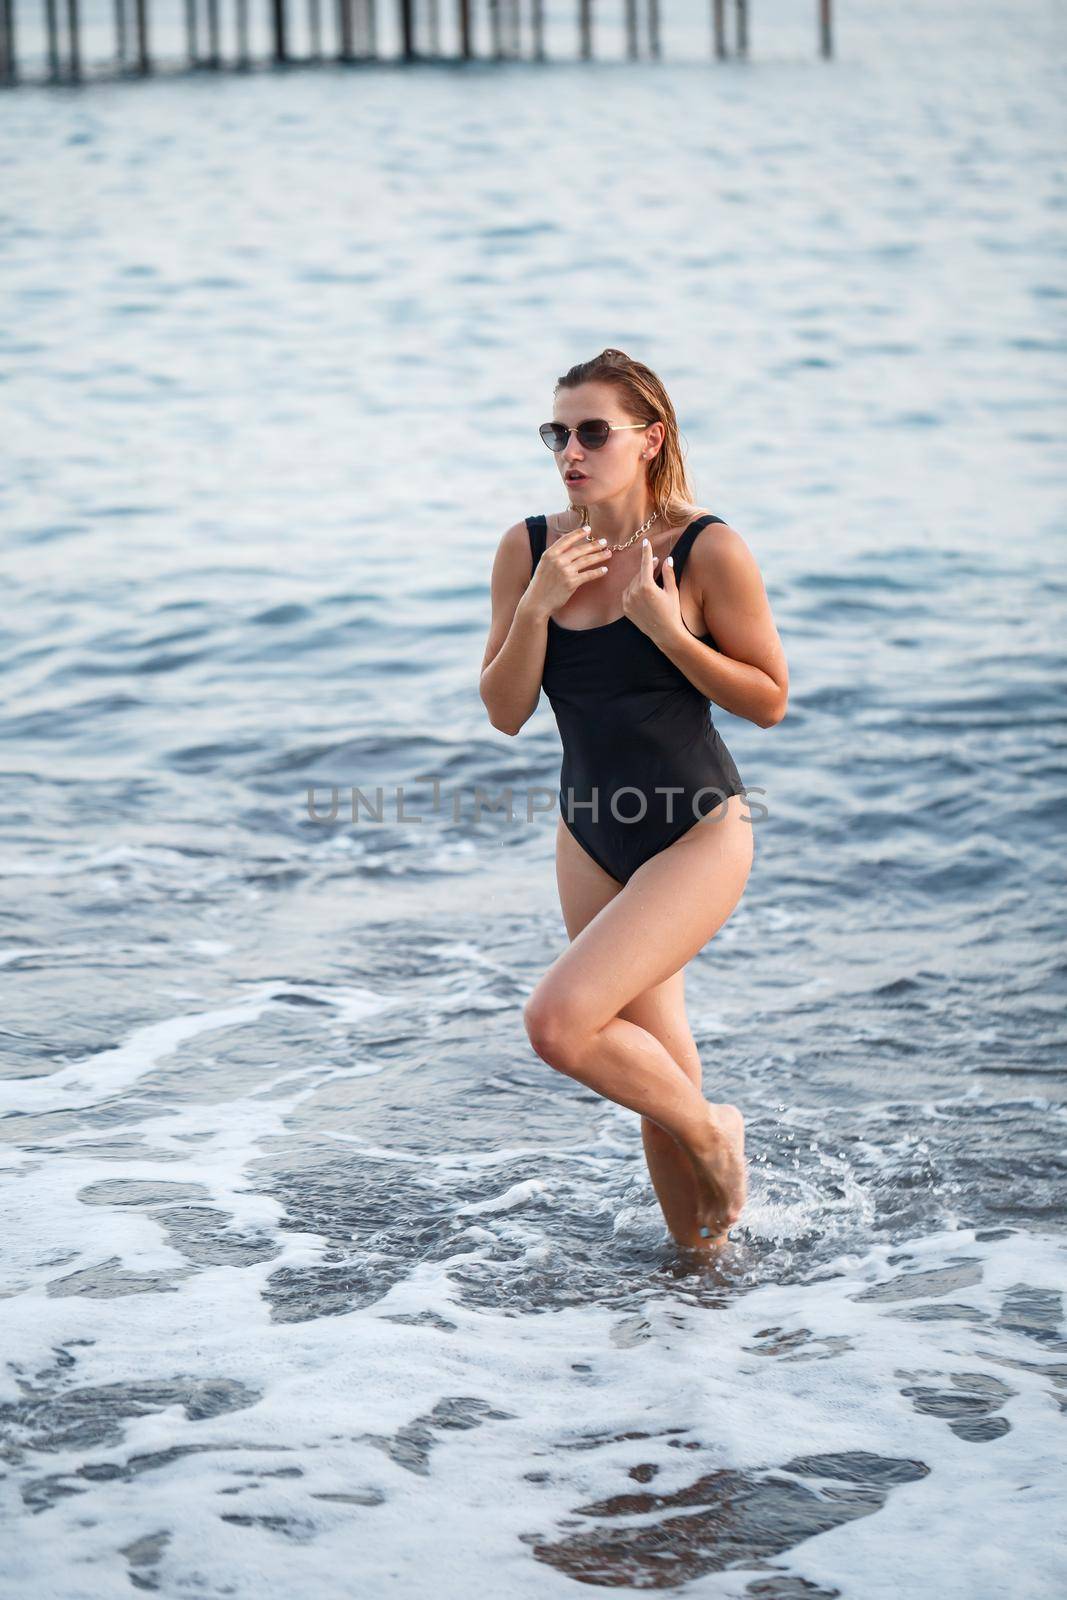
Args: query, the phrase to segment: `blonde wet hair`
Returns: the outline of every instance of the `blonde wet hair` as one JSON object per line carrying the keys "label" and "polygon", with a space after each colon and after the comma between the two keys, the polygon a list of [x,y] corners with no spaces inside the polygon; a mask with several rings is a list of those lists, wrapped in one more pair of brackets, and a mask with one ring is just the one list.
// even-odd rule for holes
{"label": "blonde wet hair", "polygon": [[689,520],[694,506],[693,490],[685,463],[675,411],[663,382],[651,368],[610,346],[591,359],[574,365],[557,380],[554,392],[592,382],[610,384],[617,393],[623,410],[631,421],[647,424],[657,421],[664,423],[664,442],[646,467],[648,484],[654,507],[665,527]]}

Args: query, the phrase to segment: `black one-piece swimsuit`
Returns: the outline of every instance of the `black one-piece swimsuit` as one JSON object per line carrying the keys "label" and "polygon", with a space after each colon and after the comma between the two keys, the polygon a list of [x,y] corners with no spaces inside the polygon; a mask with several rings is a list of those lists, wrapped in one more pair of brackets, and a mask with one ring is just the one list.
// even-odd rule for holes
{"label": "black one-piece swimsuit", "polygon": [[[578,629],[565,627],[550,617],[542,683],[554,711],[563,747],[559,799],[563,821],[589,856],[622,885],[643,865],[733,795],[746,792],[736,765],[712,722],[709,701],[636,623],[624,616],[606,625]],[[671,550],[676,583],[680,584],[688,552],[701,528],[724,519],[705,513],[686,528]],[[526,518],[532,553],[531,579],[547,543],[547,518],[539,515]],[[717,649],[712,634],[704,633],[701,640]],[[658,570],[654,582],[663,587]]]}

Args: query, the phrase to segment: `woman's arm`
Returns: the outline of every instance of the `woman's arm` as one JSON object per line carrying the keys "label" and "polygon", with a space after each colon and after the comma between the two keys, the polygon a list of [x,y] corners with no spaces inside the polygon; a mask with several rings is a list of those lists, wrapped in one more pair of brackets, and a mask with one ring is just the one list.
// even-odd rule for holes
{"label": "woman's arm", "polygon": [[708,699],[732,713],[767,728],[779,723],[786,713],[789,683],[788,668],[758,565],[742,536],[726,524],[710,524],[695,538],[686,568],[699,591],[706,628],[716,641],[717,650],[693,636],[681,620],[655,643]]}
{"label": "woman's arm", "polygon": [[493,726],[508,735],[516,735],[537,707],[539,701],[547,640],[547,615],[530,602],[526,595],[530,584],[532,559],[526,521],[511,526],[502,537],[494,561],[491,583],[491,623],[480,675],[479,692]]}

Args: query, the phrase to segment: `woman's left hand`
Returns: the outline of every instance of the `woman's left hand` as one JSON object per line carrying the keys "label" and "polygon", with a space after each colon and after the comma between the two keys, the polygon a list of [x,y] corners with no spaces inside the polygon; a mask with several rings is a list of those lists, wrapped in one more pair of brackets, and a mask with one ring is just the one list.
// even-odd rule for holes
{"label": "woman's left hand", "polygon": [[664,638],[684,625],[681,617],[679,593],[672,563],[668,560],[663,569],[663,583],[662,588],[655,583],[655,565],[658,558],[653,555],[651,545],[647,540],[643,541],[641,566],[622,595],[623,612],[654,641]]}

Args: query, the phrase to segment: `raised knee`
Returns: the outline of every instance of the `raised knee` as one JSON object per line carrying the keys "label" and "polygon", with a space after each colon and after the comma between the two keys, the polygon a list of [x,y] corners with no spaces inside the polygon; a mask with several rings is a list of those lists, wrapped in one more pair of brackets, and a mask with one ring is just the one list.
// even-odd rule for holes
{"label": "raised knee", "polygon": [[574,1057],[578,1038],[578,1023],[563,998],[535,990],[524,1006],[524,1023],[532,1048],[548,1064],[561,1068],[567,1066]]}

